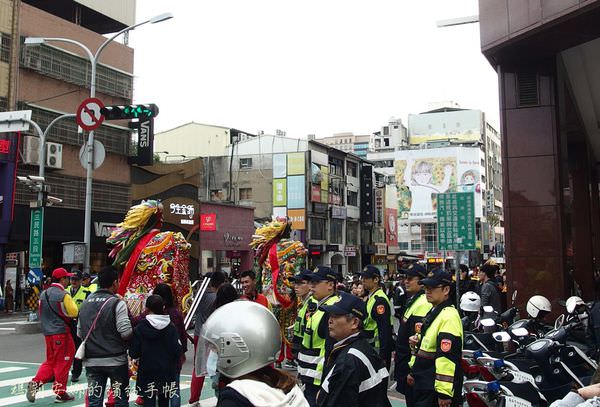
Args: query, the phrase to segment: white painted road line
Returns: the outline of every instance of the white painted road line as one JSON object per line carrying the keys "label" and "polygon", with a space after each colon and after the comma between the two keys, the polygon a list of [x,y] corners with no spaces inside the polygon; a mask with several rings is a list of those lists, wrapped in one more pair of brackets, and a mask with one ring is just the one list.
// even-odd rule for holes
{"label": "white painted road line", "polygon": [[31,377],[21,377],[19,378],[6,380],[0,381],[0,387],[12,386],[17,385],[23,383],[27,383],[32,379],[32,375]]}
{"label": "white painted road line", "polygon": [[0,327],[0,331],[15,331],[16,328],[6,328]]}
{"label": "white painted road line", "polygon": [[[11,405],[27,401],[26,394],[9,397],[0,399],[0,406],[4,406]],[[55,392],[51,389],[47,390],[39,391],[36,395],[36,400],[39,399],[49,397],[55,397]],[[80,384],[68,386],[67,390],[69,393],[87,389],[87,383],[85,384]],[[47,384],[47,386],[51,386],[51,384]]]}
{"label": "white painted road line", "polygon": [[25,370],[28,368],[22,367],[16,367],[12,366],[14,367],[8,367],[0,368],[0,373],[7,373],[17,371]]}

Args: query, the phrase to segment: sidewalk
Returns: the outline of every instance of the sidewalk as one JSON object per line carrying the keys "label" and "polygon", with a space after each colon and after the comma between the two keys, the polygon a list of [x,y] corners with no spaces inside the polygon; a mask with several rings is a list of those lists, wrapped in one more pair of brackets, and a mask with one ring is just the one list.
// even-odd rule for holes
{"label": "sidewalk", "polygon": [[18,321],[27,320],[29,315],[30,311],[20,312],[21,311],[10,313],[5,313],[4,311],[0,311],[0,321]]}

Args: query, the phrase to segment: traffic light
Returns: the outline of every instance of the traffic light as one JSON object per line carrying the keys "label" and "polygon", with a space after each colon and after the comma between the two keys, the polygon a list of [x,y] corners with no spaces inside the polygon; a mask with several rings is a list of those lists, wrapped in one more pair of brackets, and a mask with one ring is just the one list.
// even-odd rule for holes
{"label": "traffic light", "polygon": [[158,106],[154,104],[146,104],[142,105],[120,105],[106,106],[101,109],[101,114],[104,116],[105,120],[123,120],[138,119],[143,120],[152,119],[159,114]]}

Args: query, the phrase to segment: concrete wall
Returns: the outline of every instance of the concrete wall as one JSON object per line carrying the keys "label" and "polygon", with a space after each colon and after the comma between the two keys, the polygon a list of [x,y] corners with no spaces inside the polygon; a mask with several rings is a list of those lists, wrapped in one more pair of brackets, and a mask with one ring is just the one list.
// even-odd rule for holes
{"label": "concrete wall", "polygon": [[[73,39],[85,44],[93,53],[107,38],[94,32],[36,8],[25,3],[21,3],[20,20],[20,32],[22,36],[47,37],[56,37]],[[118,42],[113,41],[104,49],[101,55],[100,62],[125,72],[132,73],[134,61],[133,56],[133,49]],[[51,45],[72,52],[87,59],[86,53],[79,47],[64,43],[55,42]]]}
{"label": "concrete wall", "polygon": [[135,24],[136,0],[104,0],[100,1],[94,0],[75,0],[77,3],[96,11],[128,26]]}
{"label": "concrete wall", "polygon": [[[191,122],[167,131],[155,134],[154,151],[169,151],[166,160],[169,161],[168,155],[184,155],[188,157],[208,157],[221,156],[226,155],[226,148],[230,143],[230,129],[224,127],[195,123]],[[165,155],[161,154],[161,159],[165,160]]]}

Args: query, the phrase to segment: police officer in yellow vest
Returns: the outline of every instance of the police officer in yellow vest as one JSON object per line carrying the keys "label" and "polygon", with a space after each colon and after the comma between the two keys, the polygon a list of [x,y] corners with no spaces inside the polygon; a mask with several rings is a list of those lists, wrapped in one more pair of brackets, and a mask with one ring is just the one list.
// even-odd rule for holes
{"label": "police officer in yellow vest", "polygon": [[96,291],[97,291],[97,284],[95,283],[91,283],[91,276],[89,272],[83,272],[82,275],[82,286],[89,291],[90,294]]}
{"label": "police officer in yellow vest", "polygon": [[[82,286],[82,272],[76,269],[72,269],[73,274],[70,278],[70,284],[67,288],[67,292],[70,294],[79,310],[84,301],[91,293],[87,288]],[[78,382],[82,371],[82,361],[78,359],[74,359],[71,372],[71,382]],[[81,343],[81,339],[77,337],[76,333],[77,319],[72,320],[73,325],[71,331],[74,341],[76,350]]]}
{"label": "police officer in yellow vest", "polygon": [[391,355],[394,347],[393,338],[393,319],[391,302],[381,287],[381,273],[379,269],[372,265],[367,265],[360,274],[364,289],[368,292],[368,297],[366,305],[367,317],[364,322],[364,329],[376,351],[379,355],[386,363],[386,367],[390,369]]}
{"label": "police officer in yellow vest", "polygon": [[439,269],[435,269],[420,283],[424,286],[427,300],[433,307],[426,316],[421,327],[421,332],[410,337],[409,342],[416,353],[416,357],[410,361],[411,372],[407,379],[407,384],[414,386],[415,407],[427,407],[436,406],[443,407],[458,406],[460,402],[463,377],[460,361],[462,353],[463,333],[461,318],[452,301],[452,276],[446,271]]}
{"label": "police officer in yellow vest", "polygon": [[300,273],[293,277],[294,288],[294,289],[298,303],[297,316],[293,328],[292,352],[296,360],[298,357],[298,353],[301,349],[307,317],[307,310],[310,303],[316,303],[310,291],[309,278],[310,271],[303,269]]}
{"label": "police officer in yellow vest", "polygon": [[427,272],[424,266],[416,264],[410,266],[406,273],[406,280],[405,282],[408,299],[405,310],[400,321],[396,342],[395,365],[394,374],[397,385],[396,387],[397,391],[405,395],[405,399],[407,407],[414,407],[413,387],[405,385],[409,372],[409,363],[412,355],[409,343],[409,338],[419,332],[424,318],[433,306],[427,300],[422,285],[420,285],[421,280],[426,277]]}
{"label": "police officer in yellow vest", "polygon": [[319,308],[323,305],[331,305],[340,299],[336,293],[337,275],[329,266],[317,266],[312,273],[308,274],[312,293],[315,302],[311,302],[307,307],[307,317],[301,349],[298,355],[298,376],[305,386],[304,394],[311,407],[316,406],[316,398],[321,382],[325,356],[328,350],[332,349],[335,341],[329,336],[328,321],[328,313]]}

